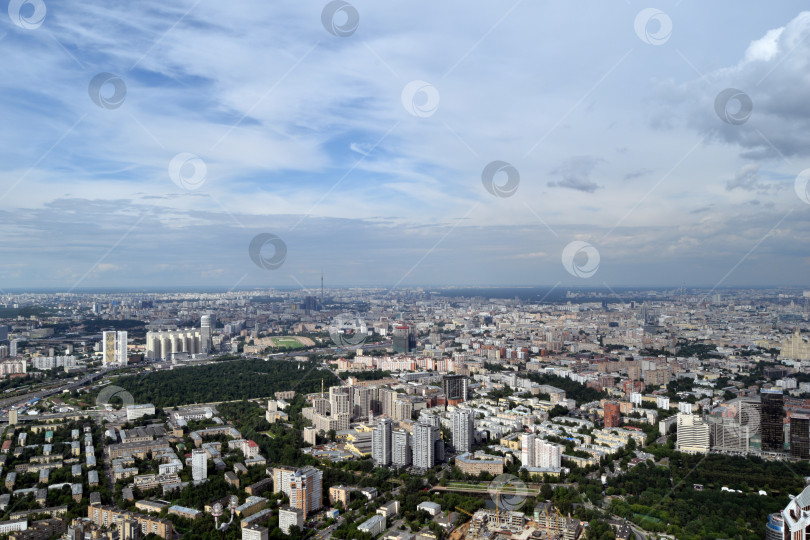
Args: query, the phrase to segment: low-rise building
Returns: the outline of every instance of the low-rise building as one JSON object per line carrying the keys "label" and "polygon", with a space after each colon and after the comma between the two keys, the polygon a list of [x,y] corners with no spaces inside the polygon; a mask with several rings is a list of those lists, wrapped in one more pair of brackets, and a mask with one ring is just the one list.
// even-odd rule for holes
{"label": "low-rise building", "polygon": [[262,509],[266,506],[268,499],[256,496],[249,496],[242,505],[238,506],[235,511],[237,516],[245,517],[255,513]]}
{"label": "low-rise building", "polygon": [[430,501],[425,501],[417,505],[417,511],[423,510],[432,516],[440,515],[441,511],[441,505],[437,503]]}
{"label": "low-rise building", "polygon": [[375,536],[381,534],[386,528],[386,518],[384,515],[376,514],[362,523],[358,527],[358,531],[366,533]]}
{"label": "low-rise building", "polygon": [[202,512],[198,510],[190,508],[177,505],[174,505],[168,508],[168,513],[174,515],[188,519],[195,519],[201,516]]}
{"label": "low-rise building", "polygon": [[267,528],[256,524],[253,524],[246,527],[242,527],[242,540],[268,540],[268,534],[269,532]]}
{"label": "low-rise building", "polygon": [[108,527],[112,524],[125,520],[134,520],[138,522],[144,534],[155,534],[165,539],[171,539],[173,536],[173,526],[171,521],[150,516],[121,510],[115,507],[98,505],[88,507],[88,518],[98,526],[104,526]]}
{"label": "low-rise building", "polygon": [[161,512],[164,507],[170,506],[166,503],[149,500],[140,500],[135,503],[135,507],[139,510],[143,512],[150,513],[157,513]]}
{"label": "low-rise building", "polygon": [[126,412],[127,420],[130,421],[135,420],[144,416],[153,415],[155,414],[155,408],[153,404],[138,404],[134,405],[130,405],[126,407]]}
{"label": "low-rise building", "polygon": [[389,502],[377,509],[378,510],[375,512],[388,518],[395,516],[399,513],[399,501],[394,500]]}
{"label": "low-rise building", "polygon": [[481,453],[466,453],[456,457],[455,464],[463,473],[476,476],[483,472],[495,475],[503,474],[504,466],[504,458],[500,456]]}

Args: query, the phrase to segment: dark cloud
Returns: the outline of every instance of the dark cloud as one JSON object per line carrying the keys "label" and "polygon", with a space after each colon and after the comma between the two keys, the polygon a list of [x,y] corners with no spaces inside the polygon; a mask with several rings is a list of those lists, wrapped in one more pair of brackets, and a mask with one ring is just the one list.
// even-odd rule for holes
{"label": "dark cloud", "polygon": [[[780,159],[795,156],[810,156],[810,110],[807,97],[810,89],[810,12],[803,12],[781,28],[774,29],[752,42],[737,65],[717,70],[689,83],[675,87],[662,85],[661,92],[663,111],[653,119],[651,125],[655,128],[667,129],[679,123],[680,105],[687,104],[692,110],[686,118],[689,125],[707,135],[707,140],[735,144],[742,148],[741,156],[749,160]],[[749,179],[739,179],[737,187],[744,189],[753,181]]]}
{"label": "dark cloud", "polygon": [[568,159],[550,173],[554,175],[562,176],[562,180],[552,181],[548,183],[548,187],[561,187],[591,193],[602,187],[598,184],[590,179],[591,174],[598,164],[605,161],[600,158],[592,156],[577,156]]}
{"label": "dark cloud", "polygon": [[731,191],[736,189],[763,194],[778,190],[780,186],[772,182],[766,182],[760,174],[760,165],[755,163],[751,163],[744,166],[735,174],[734,178],[726,181],[726,190]]}
{"label": "dark cloud", "polygon": [[626,181],[636,179],[649,174],[654,171],[650,169],[639,169],[639,170],[629,172],[622,178]]}

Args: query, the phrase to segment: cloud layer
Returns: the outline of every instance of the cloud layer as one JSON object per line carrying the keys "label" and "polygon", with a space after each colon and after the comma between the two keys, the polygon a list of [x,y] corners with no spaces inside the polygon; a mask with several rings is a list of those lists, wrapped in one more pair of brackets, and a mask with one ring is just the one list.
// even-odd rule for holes
{"label": "cloud layer", "polygon": [[[322,5],[309,3],[98,2],[69,5],[50,1],[40,27],[24,28],[9,18],[0,29],[3,123],[0,130],[0,224],[4,257],[0,261],[0,287],[174,286],[298,286],[316,283],[322,268],[335,285],[556,284],[595,286],[670,285],[810,285],[807,281],[808,206],[792,189],[797,174],[810,166],[807,96],[810,89],[810,17],[796,1],[773,6],[738,3],[739,24],[723,24],[726,8],[680,4],[665,13],[672,20],[672,35],[658,45],[642,41],[633,26],[641,4],[621,7],[480,3],[354,3],[360,22],[352,35],[337,38],[322,25]],[[560,261],[565,246],[576,239],[592,244],[600,253],[600,269],[588,280],[570,275]],[[279,236],[287,246],[287,258],[277,271],[258,268],[247,253],[251,240],[263,231]],[[482,187],[482,170],[498,159],[520,172],[517,191],[510,196]],[[717,113],[717,98],[726,88],[740,91],[736,95]]]}

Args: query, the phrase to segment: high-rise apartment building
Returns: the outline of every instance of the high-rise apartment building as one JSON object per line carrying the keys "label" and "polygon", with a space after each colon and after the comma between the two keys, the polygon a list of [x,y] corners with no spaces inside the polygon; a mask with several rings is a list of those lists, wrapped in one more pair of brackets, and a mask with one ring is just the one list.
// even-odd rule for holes
{"label": "high-rise apartment building", "polygon": [[392,432],[392,465],[398,467],[410,466],[412,462],[412,452],[411,436],[406,430],[396,430]]}
{"label": "high-rise apartment building", "polygon": [[746,454],[750,449],[751,430],[749,426],[741,424],[736,418],[726,418],[721,416],[712,415],[705,417],[710,427],[710,437],[712,448],[724,452],[730,452]]}
{"label": "high-rise apartment building", "polygon": [[619,427],[621,424],[620,406],[618,402],[613,401],[609,401],[604,403],[604,427],[607,428]]}
{"label": "high-rise apartment building", "polygon": [[208,354],[211,350],[212,344],[213,328],[215,324],[215,316],[208,314],[201,317],[200,342],[200,353]]}
{"label": "high-rise apartment building", "polygon": [[402,399],[398,399],[394,401],[394,405],[393,410],[391,416],[395,421],[411,420],[413,412],[413,405],[410,401]]}
{"label": "high-rise apartment building", "polygon": [[750,437],[761,434],[761,402],[759,398],[740,398],[738,401],[738,410],[737,419],[740,425],[748,428]]}
{"label": "high-rise apartment building", "polygon": [[534,434],[525,433],[521,435],[521,462],[524,467],[534,467],[534,459],[535,453],[534,446],[536,438]]}
{"label": "high-rise apartment building", "polygon": [[785,413],[783,403],[783,395],[781,391],[773,390],[761,390],[761,429],[762,451],[776,452],[780,452],[784,450],[784,423]]}
{"label": "high-rise apartment building", "polygon": [[120,365],[127,365],[128,360],[127,339],[127,331],[104,331],[102,335],[102,343],[103,365],[109,365],[114,363]]}
{"label": "high-rise apartment building", "polygon": [[170,330],[147,332],[146,339],[146,358],[153,360],[167,360],[171,359],[173,355],[181,354],[192,355],[202,353],[201,334],[201,330],[190,328],[192,329],[174,330]]}
{"label": "high-rise apartment building", "polygon": [[8,360],[0,361],[0,377],[3,377],[14,374],[27,373],[27,363],[25,359],[19,359],[17,360]]}
{"label": "high-rise apartment building", "polygon": [[378,400],[379,389],[375,387],[352,387],[353,399],[353,411],[352,416],[357,419],[364,418],[368,418],[370,414],[373,414],[373,403]]}
{"label": "high-rise apartment building", "polygon": [[[379,394],[381,408],[379,412],[380,413],[389,417],[393,417],[395,402],[399,395],[395,390],[386,387],[380,389]],[[378,411],[375,411],[376,414]]]}
{"label": "high-rise apartment building", "polygon": [[323,499],[322,486],[323,473],[319,469],[309,466],[298,468],[283,466],[273,468],[273,488],[275,492],[281,492],[288,495],[291,509],[296,509],[302,511],[304,515],[317,510],[321,508]]}
{"label": "high-rise apartment building", "polygon": [[333,386],[329,388],[330,414],[335,417],[339,414],[346,414],[351,415],[352,411],[351,395],[349,387]]}
{"label": "high-rise apartment building", "polygon": [[395,353],[408,353],[416,349],[416,337],[413,328],[409,325],[405,324],[401,324],[394,327],[393,332],[393,349]]}
{"label": "high-rise apartment building", "polygon": [[691,414],[678,413],[677,418],[677,449],[682,452],[691,454],[708,453],[710,446],[710,427],[700,416]]}
{"label": "high-rise apartment building", "polygon": [[272,476],[273,480],[273,489],[275,493],[282,493],[289,494],[289,489],[290,481],[297,469],[294,467],[286,466],[274,467]]}
{"label": "high-rise apartment building", "polygon": [[810,459],[810,416],[801,414],[793,414],[790,418],[790,448],[791,456],[795,458],[806,459]]}
{"label": "high-rise apartment building", "polygon": [[521,462],[523,467],[534,468],[560,469],[563,449],[560,445],[548,442],[532,434],[523,434],[521,437]]}
{"label": "high-rise apartment building", "polygon": [[432,426],[438,429],[441,427],[441,421],[439,417],[434,414],[428,413],[423,410],[419,417],[419,423],[424,423]]}
{"label": "high-rise apartment building", "polygon": [[205,480],[207,477],[207,455],[205,450],[201,449],[192,449],[192,478],[194,482]]}
{"label": "high-rise apartment building", "polygon": [[392,462],[392,420],[385,418],[378,421],[377,426],[372,431],[372,458],[376,466],[389,466]]}
{"label": "high-rise apartment building", "polygon": [[447,375],[442,378],[442,388],[445,395],[448,400],[459,401],[468,401],[468,378],[463,375]]}
{"label": "high-rise apartment building", "polygon": [[328,399],[321,397],[317,397],[313,399],[312,404],[315,413],[322,415],[328,415],[329,413],[330,403]]}
{"label": "high-rise apartment building", "polygon": [[451,427],[452,443],[457,453],[471,452],[474,441],[474,411],[467,409],[458,409],[451,414]]}
{"label": "high-rise apartment building", "polygon": [[535,446],[535,466],[540,468],[557,469],[561,469],[561,463],[563,448],[562,446],[542,440],[538,440]]}
{"label": "high-rise apartment building", "polygon": [[421,421],[413,426],[413,466],[420,469],[429,469],[436,465],[436,458],[435,449],[439,431],[437,427]]}
{"label": "high-rise apartment building", "polygon": [[317,430],[313,427],[305,427],[303,431],[303,438],[305,442],[313,446],[317,445]]}
{"label": "high-rise apartment building", "polygon": [[306,466],[295,471],[290,479],[288,496],[290,501],[290,507],[301,510],[305,516],[306,515],[322,508],[322,481],[323,475],[322,471],[310,466]]}

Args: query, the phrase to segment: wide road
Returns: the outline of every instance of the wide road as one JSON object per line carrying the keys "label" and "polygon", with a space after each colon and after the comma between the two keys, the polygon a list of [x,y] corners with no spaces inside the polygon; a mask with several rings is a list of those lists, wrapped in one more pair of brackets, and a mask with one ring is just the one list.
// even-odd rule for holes
{"label": "wide road", "polygon": [[[445,492],[443,491],[466,493],[486,494],[490,492],[489,484],[477,486],[467,485],[460,485],[455,486],[451,484],[447,486],[436,485],[429,489],[432,491]],[[499,491],[503,494],[513,494],[531,496],[537,496],[540,492],[540,486],[534,486],[526,485],[525,488],[514,486],[505,486]]]}
{"label": "wide road", "polygon": [[[75,381],[64,381],[63,385],[57,382],[43,383],[40,388],[36,388],[26,393],[0,400],[0,419],[8,416],[8,412],[1,412],[14,407],[19,407],[34,399],[42,399],[86,386],[96,380],[114,372],[106,369],[102,369]],[[386,342],[339,347],[335,346],[312,349],[305,351],[292,351],[272,356],[271,359],[279,359],[316,354],[336,354],[346,351],[356,351],[357,349],[372,350],[386,348],[391,345],[391,340]],[[178,363],[173,367],[190,367],[214,363],[213,359],[197,362]],[[44,419],[52,417],[52,415],[38,415],[31,418],[39,418]],[[255,355],[245,355],[242,357],[263,358]],[[28,419],[27,415],[21,415],[20,420]],[[137,369],[138,365],[129,366]]]}
{"label": "wide road", "polygon": [[[0,401],[0,409],[8,409],[15,405],[20,406],[33,399],[41,399],[82,387],[96,379],[104,375],[103,370],[84,377],[78,381],[67,381],[63,384],[58,386],[52,386],[40,389],[33,390],[25,394],[16,396]],[[3,412],[1,416],[7,416],[7,413]]]}

